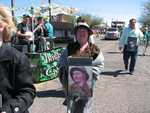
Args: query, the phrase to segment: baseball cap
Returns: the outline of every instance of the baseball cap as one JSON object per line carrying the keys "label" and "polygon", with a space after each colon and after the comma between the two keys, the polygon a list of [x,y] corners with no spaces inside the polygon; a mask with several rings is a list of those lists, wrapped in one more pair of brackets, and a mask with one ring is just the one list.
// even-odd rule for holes
{"label": "baseball cap", "polygon": [[23,18],[30,18],[30,16],[26,14],[23,14]]}

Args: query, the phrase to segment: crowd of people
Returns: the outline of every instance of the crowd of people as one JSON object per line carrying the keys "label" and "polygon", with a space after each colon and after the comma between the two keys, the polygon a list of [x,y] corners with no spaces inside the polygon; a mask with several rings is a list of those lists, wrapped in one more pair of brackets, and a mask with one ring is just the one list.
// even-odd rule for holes
{"label": "crowd of people", "polygon": [[[35,51],[43,50],[43,44],[45,47],[45,40],[43,37],[49,38],[53,38],[53,27],[46,19],[41,16],[35,19],[37,23],[33,26],[32,22],[33,22],[32,18],[28,15],[23,15],[23,19],[21,23],[19,23],[16,28],[12,20],[11,14],[9,14],[7,10],[4,6],[0,6],[0,66],[0,94],[2,97],[2,108],[0,108],[0,113],[28,113],[28,108],[31,106],[36,95],[36,91],[33,82],[33,77],[32,75],[29,61],[26,55],[12,47],[11,43],[22,45],[26,45],[30,52],[30,47],[34,40],[36,46]],[[92,76],[94,82],[99,79],[99,75],[100,75],[104,68],[104,57],[101,49],[96,45],[92,36],[93,32],[89,26],[84,19],[80,17],[75,25],[74,30],[74,42],[69,43],[62,53],[59,60],[59,75],[60,83],[62,84],[64,91],[66,95],[66,101],[68,98],[68,66],[68,57],[73,57],[92,58],[92,72],[93,72]],[[123,58],[125,69],[127,71],[129,67],[129,72],[131,75],[134,74],[134,70],[137,58],[139,44],[140,40],[144,37],[148,40],[146,45],[148,46],[149,40],[149,36],[148,32],[142,33],[136,26],[136,19],[133,18],[129,20],[129,26],[123,30],[121,37],[119,41],[119,50],[123,52]],[[91,90],[86,82],[88,80],[89,76],[84,68],[76,68],[71,68],[70,74],[75,83],[79,82],[81,78],[84,82],[84,87],[81,82],[77,85],[74,84],[70,89],[75,89],[84,90],[85,95],[89,95],[83,99],[81,98],[75,105],[75,109],[73,113],[91,113],[91,105],[92,99],[91,94]],[[12,42],[14,36],[18,38],[17,43],[16,40]],[[130,63],[128,62],[131,58]]]}
{"label": "crowd of people", "polygon": [[[22,22],[17,25],[17,30],[15,39],[17,36],[17,42],[15,42],[16,40],[13,42],[17,45],[26,45],[28,49],[28,50],[26,51],[31,52],[32,46],[30,45],[35,44],[35,51],[37,52],[41,51],[46,50],[46,40],[48,39],[52,39],[53,37],[53,28],[52,24],[48,22],[47,18],[45,18],[41,16],[34,18],[33,18],[26,14],[24,14],[22,18]],[[33,42],[34,40],[34,44]]]}

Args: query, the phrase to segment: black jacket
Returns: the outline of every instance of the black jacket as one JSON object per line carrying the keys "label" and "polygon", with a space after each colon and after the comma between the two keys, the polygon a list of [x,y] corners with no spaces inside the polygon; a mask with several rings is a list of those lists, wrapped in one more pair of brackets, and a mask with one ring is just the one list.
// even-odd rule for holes
{"label": "black jacket", "polygon": [[32,104],[35,97],[35,88],[33,85],[33,80],[32,76],[29,62],[27,57],[22,53],[21,53],[14,48],[6,44],[3,44],[1,48],[0,46],[0,93],[2,96],[2,111],[6,111],[6,113],[28,113],[28,110],[27,110],[31,105]]}

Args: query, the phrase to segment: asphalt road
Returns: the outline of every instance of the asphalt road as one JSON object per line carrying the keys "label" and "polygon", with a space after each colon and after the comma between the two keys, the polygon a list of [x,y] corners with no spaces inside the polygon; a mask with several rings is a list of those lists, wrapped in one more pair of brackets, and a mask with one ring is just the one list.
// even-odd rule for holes
{"label": "asphalt road", "polygon": [[[96,44],[100,47],[103,52],[105,59],[105,69],[100,78],[96,83],[96,87],[94,90],[93,103],[92,107],[93,109],[93,113],[150,113],[150,67],[149,69],[150,63],[150,49],[148,48],[146,55],[147,56],[141,56],[141,48],[140,50],[136,66],[134,75],[129,75],[127,71],[124,70],[123,62],[122,59],[122,55],[118,49],[118,41],[116,40],[101,40],[100,38],[96,38],[95,40]],[[35,85],[37,89],[37,96],[30,110],[31,113],[67,113],[66,108],[67,107],[63,105],[64,97],[61,86],[58,79],[54,80]]]}

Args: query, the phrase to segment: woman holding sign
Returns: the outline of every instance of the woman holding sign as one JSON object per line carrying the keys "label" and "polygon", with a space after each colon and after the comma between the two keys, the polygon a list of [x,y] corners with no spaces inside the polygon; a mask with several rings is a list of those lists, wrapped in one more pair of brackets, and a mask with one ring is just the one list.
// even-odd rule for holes
{"label": "woman holding sign", "polygon": [[[94,80],[94,81],[98,78],[104,67],[104,58],[102,52],[95,44],[91,44],[89,41],[89,37],[93,34],[92,30],[90,28],[87,23],[83,22],[79,22],[75,27],[74,30],[75,38],[75,42],[72,43],[68,45],[66,49],[63,52],[60,58],[60,60],[59,65],[60,65],[59,69],[59,74],[60,80],[64,88],[65,92],[67,92],[67,88],[68,66],[68,62],[67,60],[68,56],[83,57],[88,57],[93,59],[92,65],[93,75],[95,79]],[[74,113],[84,113],[86,112],[91,113],[91,106],[90,108],[91,101],[91,97],[87,97],[87,99],[85,100],[81,100],[82,105],[78,105],[75,110]]]}

